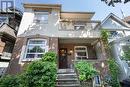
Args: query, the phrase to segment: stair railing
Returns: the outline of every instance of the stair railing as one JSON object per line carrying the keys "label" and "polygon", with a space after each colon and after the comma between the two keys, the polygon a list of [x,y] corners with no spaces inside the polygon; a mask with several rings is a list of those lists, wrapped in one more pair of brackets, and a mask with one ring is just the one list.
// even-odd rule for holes
{"label": "stair railing", "polygon": [[79,73],[75,66],[75,62],[77,61],[73,60],[72,59],[73,68],[77,76],[80,86],[81,86],[80,80],[79,77]]}

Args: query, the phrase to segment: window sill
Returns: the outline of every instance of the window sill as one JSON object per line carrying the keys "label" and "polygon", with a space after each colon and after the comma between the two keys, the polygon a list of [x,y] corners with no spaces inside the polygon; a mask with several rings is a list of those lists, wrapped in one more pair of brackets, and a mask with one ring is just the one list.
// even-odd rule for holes
{"label": "window sill", "polygon": [[26,62],[26,61],[30,62],[28,61],[33,61],[41,59],[42,58],[25,58],[27,59],[22,59],[22,62]]}

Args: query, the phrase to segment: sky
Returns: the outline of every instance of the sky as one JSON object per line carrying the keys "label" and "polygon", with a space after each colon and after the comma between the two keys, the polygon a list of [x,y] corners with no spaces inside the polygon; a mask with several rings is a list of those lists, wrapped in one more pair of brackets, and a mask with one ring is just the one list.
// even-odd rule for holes
{"label": "sky", "polygon": [[40,3],[49,4],[62,4],[62,11],[76,11],[80,12],[78,11],[89,12],[95,12],[95,14],[93,18],[93,20],[102,20],[108,15],[110,14],[108,13],[113,13],[118,16],[118,17],[123,18],[123,16],[121,12],[121,8],[125,16],[130,16],[130,2],[126,3],[127,4],[122,3],[114,4],[116,5],[115,7],[109,6],[108,6],[103,2],[100,1],[102,0],[16,0],[16,7],[21,8],[19,9],[23,9],[22,5],[24,4],[22,3],[38,3],[42,4]]}

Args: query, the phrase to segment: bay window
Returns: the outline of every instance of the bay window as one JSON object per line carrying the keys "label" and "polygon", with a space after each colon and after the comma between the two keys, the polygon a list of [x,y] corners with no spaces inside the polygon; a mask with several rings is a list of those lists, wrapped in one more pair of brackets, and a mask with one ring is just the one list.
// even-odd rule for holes
{"label": "bay window", "polygon": [[48,42],[44,39],[29,39],[28,42],[26,50],[26,56],[25,57],[26,59],[31,58],[31,59],[38,58],[42,58],[43,54],[48,51],[47,50],[46,42]]}

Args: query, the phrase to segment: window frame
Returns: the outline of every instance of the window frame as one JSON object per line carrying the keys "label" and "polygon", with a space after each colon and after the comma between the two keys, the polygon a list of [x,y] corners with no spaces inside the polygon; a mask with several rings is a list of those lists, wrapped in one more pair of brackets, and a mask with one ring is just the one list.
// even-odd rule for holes
{"label": "window frame", "polygon": [[[79,30],[84,30],[85,28],[85,25],[83,24],[74,24],[74,30]],[[76,27],[79,27],[79,29],[76,29]],[[80,29],[80,27],[84,27],[83,29],[82,28]]]}
{"label": "window frame", "polygon": [[[83,58],[81,57],[85,57],[86,57],[87,60],[88,58],[88,53],[87,46],[74,46],[75,58],[77,60],[83,60]],[[77,56],[76,53],[77,52],[86,52],[86,56]],[[76,51],[76,48],[83,48],[87,49],[83,51],[82,49],[82,51],[80,50]],[[82,58],[80,59],[76,58],[78,57],[80,57]]]}
{"label": "window frame", "polygon": [[[27,50],[28,52],[29,43],[31,40],[35,40],[36,42],[36,40],[45,41],[45,44],[30,44],[33,45],[44,45],[43,49],[44,48],[45,49],[45,53],[43,53],[44,54],[48,51],[47,44],[47,40],[45,39],[28,39],[27,42],[25,50],[25,52],[24,56],[23,61],[30,61],[40,59],[42,58],[35,58],[37,57],[33,58],[26,58],[26,57],[28,53]],[[29,53],[32,54],[41,54],[41,53]]]}
{"label": "window frame", "polygon": [[[2,16],[0,16],[0,21],[2,18],[2,22],[1,20],[0,25],[3,23],[7,23],[8,25],[9,20],[8,22],[8,17]],[[6,20],[3,20],[4,19]]]}
{"label": "window frame", "polygon": [[120,38],[124,36],[125,36],[125,34],[123,30],[112,30],[114,31],[110,31],[109,39],[110,37],[110,39],[113,38]]}
{"label": "window frame", "polygon": [[[34,23],[43,23],[43,24],[47,24],[49,19],[49,12],[48,11],[36,11],[34,12],[34,20],[33,20]],[[42,17],[47,16],[47,19],[44,20],[42,18],[39,19],[39,18],[37,17],[39,14],[42,15]],[[46,17],[45,18],[46,18]]]}

